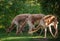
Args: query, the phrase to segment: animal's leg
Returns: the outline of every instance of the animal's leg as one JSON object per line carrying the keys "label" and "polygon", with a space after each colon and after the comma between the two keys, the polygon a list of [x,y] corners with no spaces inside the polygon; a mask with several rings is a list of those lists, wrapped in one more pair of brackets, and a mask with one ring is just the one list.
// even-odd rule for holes
{"label": "animal's leg", "polygon": [[19,27],[19,23],[16,21],[15,20],[16,27],[17,25],[16,30],[16,34],[18,31]]}
{"label": "animal's leg", "polygon": [[37,27],[32,29],[33,30],[28,33],[33,33],[39,30],[42,26],[39,24]]}
{"label": "animal's leg", "polygon": [[57,29],[58,25],[59,24],[54,24],[54,28],[56,32],[55,33],[55,38],[57,36],[58,32],[58,27]]}
{"label": "animal's leg", "polygon": [[47,28],[45,28],[45,37],[43,38],[46,38],[47,30]]}
{"label": "animal's leg", "polygon": [[52,36],[55,38],[54,34],[52,33],[51,26],[49,26],[49,30]]}
{"label": "animal's leg", "polygon": [[29,30],[28,33],[31,34],[33,34],[29,32],[32,31],[33,27],[34,28],[36,27],[33,25],[31,17],[29,16],[30,17],[26,19],[28,20],[26,21],[29,26]]}
{"label": "animal's leg", "polygon": [[13,25],[14,27],[14,23],[11,23],[11,25],[6,31],[7,33],[11,32],[14,28]]}
{"label": "animal's leg", "polygon": [[34,28],[34,26],[29,19],[27,22],[29,26],[29,30],[28,33],[31,34],[33,34],[29,32],[33,30],[32,29]]}
{"label": "animal's leg", "polygon": [[16,28],[16,34],[18,32],[19,26],[18,24]]}
{"label": "animal's leg", "polygon": [[21,30],[18,31],[22,32],[23,31],[26,24],[26,21],[23,21],[21,24],[19,29]]}
{"label": "animal's leg", "polygon": [[18,36],[18,33],[21,33],[25,26],[26,22],[25,21],[23,22],[22,23],[19,28],[17,33],[16,33]]}
{"label": "animal's leg", "polygon": [[[19,25],[18,31],[15,33],[18,34],[19,30],[19,28],[21,28],[23,22],[20,22]],[[22,33],[22,31],[19,32]]]}
{"label": "animal's leg", "polygon": [[43,30],[41,27],[41,29],[40,36],[42,34]]}

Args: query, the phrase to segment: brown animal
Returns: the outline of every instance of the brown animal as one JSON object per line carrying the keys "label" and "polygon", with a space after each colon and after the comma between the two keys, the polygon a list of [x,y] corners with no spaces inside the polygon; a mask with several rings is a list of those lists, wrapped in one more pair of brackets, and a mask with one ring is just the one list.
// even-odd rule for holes
{"label": "brown animal", "polygon": [[15,23],[17,25],[17,29],[16,34],[19,34],[17,33],[22,32],[22,30],[25,26],[26,22],[29,26],[29,31],[27,32],[30,32],[34,27],[35,29],[34,22],[38,20],[39,20],[46,15],[42,14],[19,14],[21,15],[17,15],[13,20],[11,23],[11,25],[7,30],[7,32],[11,32],[14,27],[13,27]]}
{"label": "brown animal", "polygon": [[[32,29],[34,30],[29,32],[32,33],[38,31],[41,27],[41,29],[45,29],[45,37],[46,39],[47,27],[48,27],[51,34],[54,38],[55,38],[58,33],[58,27],[57,29],[58,24],[57,17],[53,15],[47,15],[41,19],[39,25],[34,29]],[[55,31],[56,31],[54,35],[51,29],[51,26],[54,26]]]}
{"label": "brown animal", "polygon": [[27,19],[30,14],[22,14],[18,15],[12,20],[11,25],[7,30],[7,32],[11,32],[14,27],[12,26],[17,25],[17,31],[15,32],[18,32],[18,28],[20,27],[20,23],[22,26],[22,24],[26,19],[26,17]]}

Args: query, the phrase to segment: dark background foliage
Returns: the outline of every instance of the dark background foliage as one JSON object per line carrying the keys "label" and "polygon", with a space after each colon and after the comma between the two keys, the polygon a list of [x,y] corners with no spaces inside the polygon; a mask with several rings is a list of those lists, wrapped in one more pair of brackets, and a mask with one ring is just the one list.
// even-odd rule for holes
{"label": "dark background foliage", "polygon": [[[0,29],[3,28],[5,29],[9,27],[12,20],[16,15],[18,15],[18,14],[31,13],[31,14],[38,14],[38,13],[43,13],[43,14],[53,14],[53,15],[56,15],[58,19],[58,21],[60,22],[60,0],[0,0]],[[58,29],[59,29],[59,34],[60,34],[60,28],[59,27],[60,27],[60,23],[59,23]],[[59,35],[60,36],[60,35]]]}

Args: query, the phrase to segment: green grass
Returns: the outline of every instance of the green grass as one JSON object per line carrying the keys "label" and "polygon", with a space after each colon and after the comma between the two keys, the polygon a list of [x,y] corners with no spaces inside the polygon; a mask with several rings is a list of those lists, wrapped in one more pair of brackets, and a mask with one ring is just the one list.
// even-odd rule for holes
{"label": "green grass", "polygon": [[34,38],[43,38],[43,36],[35,35],[30,35],[26,33],[21,34],[17,35],[16,34],[15,32],[12,32],[8,34],[5,32],[1,31],[0,34],[0,41],[31,41],[33,37]]}
{"label": "green grass", "polygon": [[[40,35],[36,34],[30,35],[27,33],[25,33],[17,35],[16,34],[15,32],[12,32],[8,34],[6,32],[0,31],[0,41],[36,41],[32,39],[36,39],[39,38],[39,39],[43,38],[44,39],[44,37],[43,37],[44,35]],[[51,35],[50,37],[48,34],[47,38],[49,39],[53,39]]]}
{"label": "green grass", "polygon": [[35,35],[37,36],[33,35],[25,34],[16,35],[16,33],[14,32],[9,33],[9,34],[2,32],[0,32],[0,41],[29,41],[33,39],[31,38],[41,38],[39,37],[44,38],[41,36],[39,36]]}

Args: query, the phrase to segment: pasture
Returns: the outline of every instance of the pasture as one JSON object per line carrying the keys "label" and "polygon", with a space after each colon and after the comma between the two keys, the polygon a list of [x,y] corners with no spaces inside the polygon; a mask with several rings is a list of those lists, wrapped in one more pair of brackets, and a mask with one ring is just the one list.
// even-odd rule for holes
{"label": "pasture", "polygon": [[30,35],[26,33],[21,33],[23,34],[16,35],[15,31],[12,32],[8,34],[4,31],[6,30],[0,30],[0,41],[37,41],[38,39],[38,41],[42,40],[45,41],[46,40],[51,41],[55,40],[53,41],[59,41],[60,39],[58,38],[54,39],[56,38],[54,38],[49,34],[47,34],[47,38],[44,38],[43,35],[33,34],[35,35]]}

